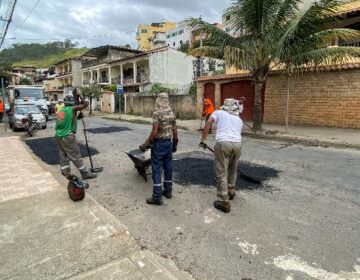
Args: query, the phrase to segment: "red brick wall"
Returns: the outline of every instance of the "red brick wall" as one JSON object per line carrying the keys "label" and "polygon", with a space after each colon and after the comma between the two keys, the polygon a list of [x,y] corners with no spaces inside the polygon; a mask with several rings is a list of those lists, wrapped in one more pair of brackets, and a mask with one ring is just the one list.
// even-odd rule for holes
{"label": "red brick wall", "polygon": [[[320,72],[297,76],[292,78],[290,94],[289,124],[297,125],[328,126],[346,128],[360,128],[360,70],[343,70],[345,71]],[[286,92],[286,77],[277,75],[268,77],[265,94],[264,123],[284,124],[285,120]]]}

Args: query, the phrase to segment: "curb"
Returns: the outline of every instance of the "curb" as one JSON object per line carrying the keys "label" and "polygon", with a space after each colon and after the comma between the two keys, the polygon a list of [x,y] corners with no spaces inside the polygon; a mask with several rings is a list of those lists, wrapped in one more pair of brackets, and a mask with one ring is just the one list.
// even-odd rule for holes
{"label": "curb", "polygon": [[250,138],[259,139],[263,139],[275,141],[280,141],[289,143],[294,144],[298,144],[306,146],[311,146],[318,147],[318,146],[327,148],[330,147],[342,149],[353,149],[360,150],[360,145],[355,144],[343,143],[337,143],[328,141],[324,141],[315,139],[306,139],[294,137],[286,136],[277,136],[261,134],[257,134],[250,132],[243,132],[242,135]]}

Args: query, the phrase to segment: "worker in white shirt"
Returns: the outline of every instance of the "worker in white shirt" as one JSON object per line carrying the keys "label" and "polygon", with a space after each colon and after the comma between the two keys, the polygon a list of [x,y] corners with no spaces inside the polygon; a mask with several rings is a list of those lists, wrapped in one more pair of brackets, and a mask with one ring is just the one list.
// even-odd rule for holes
{"label": "worker in white shirt", "polygon": [[237,170],[239,159],[241,155],[241,135],[243,124],[239,114],[242,112],[243,108],[242,102],[246,99],[242,98],[240,101],[233,99],[226,99],[220,110],[216,110],[207,121],[200,144],[200,146],[205,148],[208,133],[213,123],[216,123],[216,134],[215,157],[215,171],[217,187],[217,195],[218,199],[214,202],[214,207],[226,213],[230,212],[230,200],[233,200],[236,194],[235,191],[235,185],[237,177]]}

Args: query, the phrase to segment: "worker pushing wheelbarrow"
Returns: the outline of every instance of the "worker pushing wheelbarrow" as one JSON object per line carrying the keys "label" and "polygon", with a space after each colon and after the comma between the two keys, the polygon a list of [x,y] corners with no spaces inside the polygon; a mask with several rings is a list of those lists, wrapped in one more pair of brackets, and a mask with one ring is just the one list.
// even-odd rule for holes
{"label": "worker pushing wheelbarrow", "polygon": [[[134,163],[137,170],[146,180],[147,172],[147,168],[151,165],[152,169],[153,189],[153,193],[152,197],[147,199],[146,202],[153,205],[163,205],[162,195],[168,199],[172,199],[173,173],[173,160],[172,153],[177,151],[178,136],[175,115],[170,107],[168,95],[165,93],[160,93],[156,100],[155,109],[153,116],[153,126],[150,135],[144,144],[140,145],[139,149],[143,152],[151,148],[151,159],[148,159],[141,154],[140,154],[138,150],[131,151],[127,153]],[[162,171],[164,171],[164,179],[162,185]]]}

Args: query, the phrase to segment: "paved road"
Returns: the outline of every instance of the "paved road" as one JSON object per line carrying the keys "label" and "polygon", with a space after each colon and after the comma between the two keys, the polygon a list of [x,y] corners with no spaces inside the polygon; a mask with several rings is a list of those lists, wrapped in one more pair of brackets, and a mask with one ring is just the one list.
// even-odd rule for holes
{"label": "paved road", "polygon": [[[242,159],[279,170],[279,176],[268,181],[265,187],[257,189],[241,189],[232,205],[231,214],[224,214],[215,210],[212,206],[216,193],[214,188],[197,185],[186,186],[175,184],[173,201],[166,200],[163,208],[145,205],[145,199],[151,195],[151,182],[146,183],[135,171],[132,163],[125,153],[141,144],[149,133],[150,126],[111,121],[93,118],[85,120],[93,130],[89,135],[91,145],[100,153],[94,156],[95,163],[106,168],[92,184],[89,191],[96,200],[128,226],[129,230],[141,245],[173,259],[184,269],[189,271],[201,279],[335,279],[360,279],[360,151],[340,150],[330,148],[306,147],[262,140],[244,139]],[[179,154],[196,151],[199,135],[181,131],[180,135]],[[39,132],[37,136],[44,137],[54,134],[49,124],[49,129]],[[55,164],[48,168],[58,168]]]}

